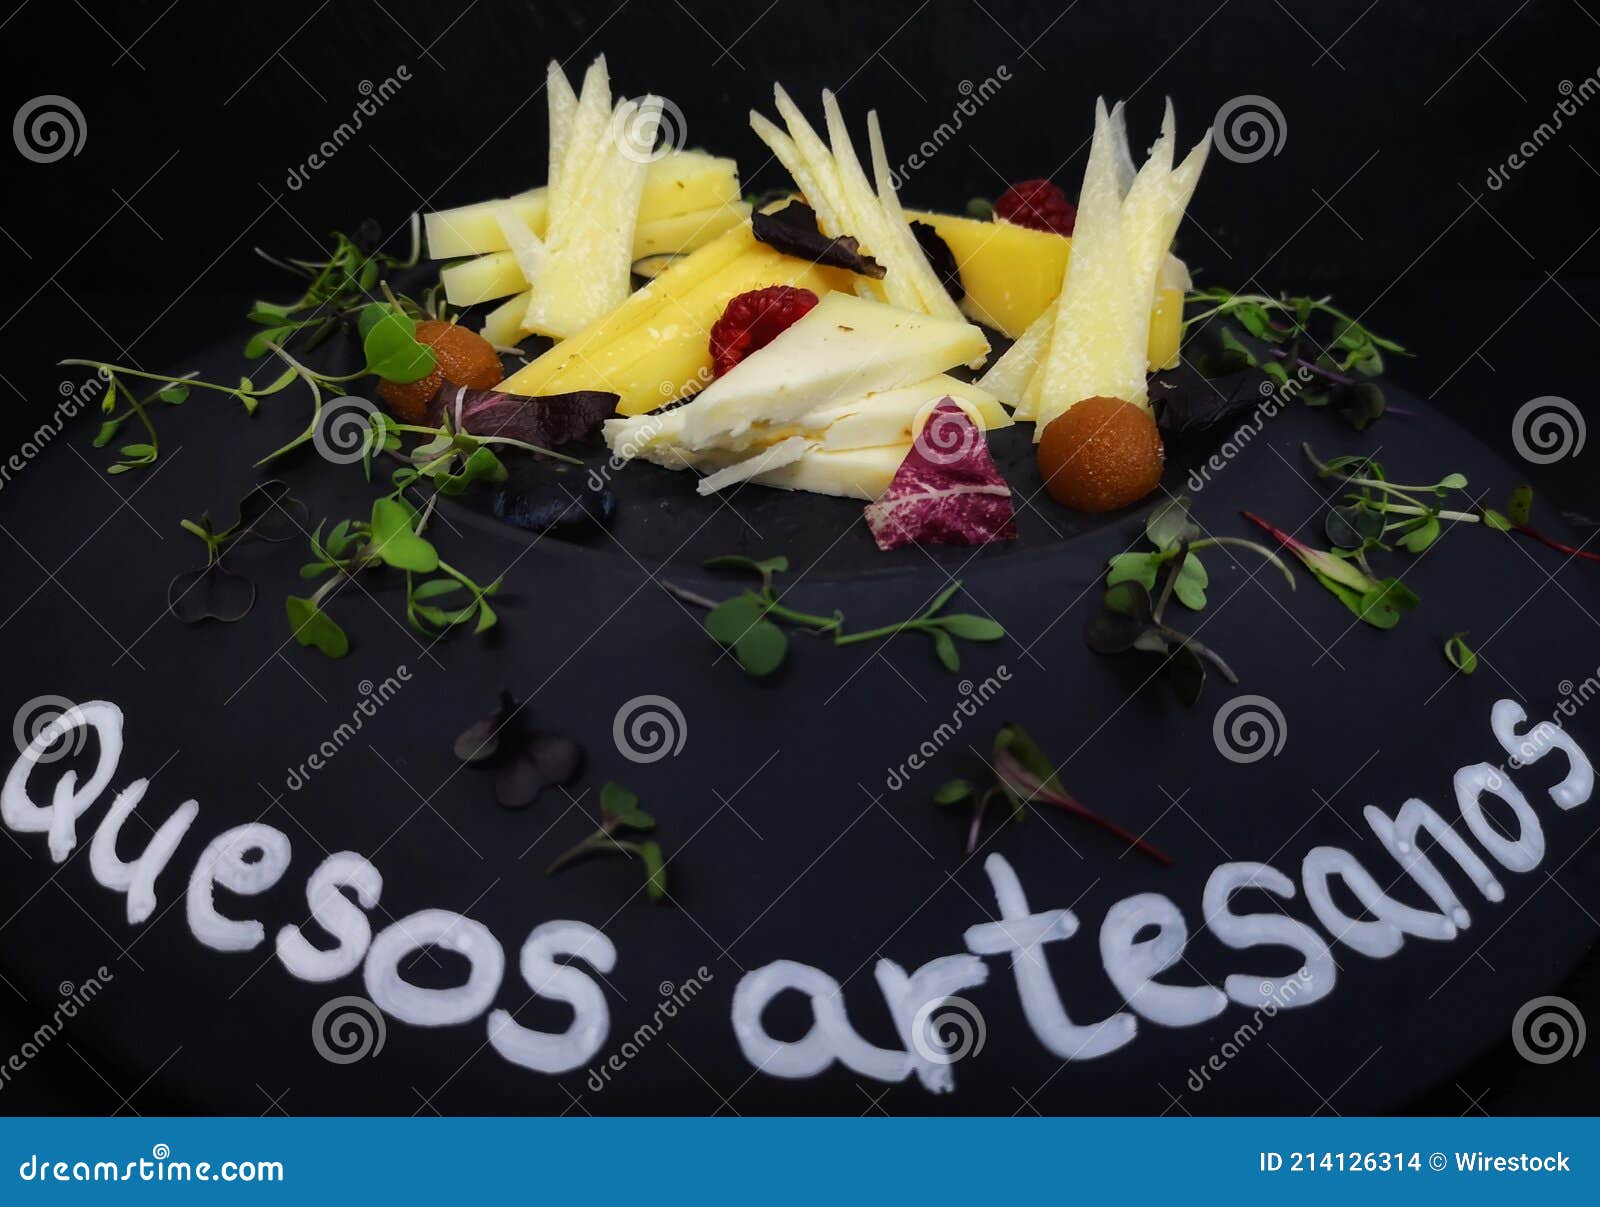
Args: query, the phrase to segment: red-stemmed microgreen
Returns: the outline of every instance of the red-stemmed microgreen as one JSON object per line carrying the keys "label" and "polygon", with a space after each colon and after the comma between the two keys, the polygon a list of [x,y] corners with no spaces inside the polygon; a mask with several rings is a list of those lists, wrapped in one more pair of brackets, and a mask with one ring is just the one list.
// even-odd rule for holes
{"label": "red-stemmed microgreen", "polygon": [[1171,863],[1170,857],[1147,841],[1083,805],[1064,789],[1052,764],[1021,725],[1007,724],[996,733],[987,767],[995,782],[980,792],[966,779],[946,781],[934,794],[934,803],[944,807],[968,805],[972,814],[965,850],[970,855],[976,850],[989,805],[999,798],[1009,803],[1009,821],[1024,821],[1030,806],[1050,806],[1064,811],[1112,834],[1128,846],[1165,865]]}

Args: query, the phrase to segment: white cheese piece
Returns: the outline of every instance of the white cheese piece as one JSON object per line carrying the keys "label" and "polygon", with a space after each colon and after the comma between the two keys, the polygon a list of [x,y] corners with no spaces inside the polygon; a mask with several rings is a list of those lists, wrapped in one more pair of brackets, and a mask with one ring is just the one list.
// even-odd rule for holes
{"label": "white cheese piece", "polygon": [[683,442],[692,449],[710,447],[742,434],[756,423],[786,424],[817,408],[914,383],[986,353],[989,343],[979,328],[973,324],[928,316],[833,292],[764,348],[750,356],[683,407]]}
{"label": "white cheese piece", "polygon": [[902,444],[845,450],[812,449],[794,463],[758,476],[751,481],[770,487],[873,501],[884,493],[910,450],[911,442]]}
{"label": "white cheese piece", "polygon": [[765,472],[780,469],[797,461],[815,444],[802,436],[793,436],[770,446],[751,456],[707,475],[697,485],[697,494],[708,496],[729,486],[750,480]]}
{"label": "white cheese piece", "polygon": [[[910,227],[896,191],[876,110],[868,112],[869,149],[873,163],[878,197],[887,222],[898,240],[900,248],[893,261],[903,273],[913,274],[918,290],[923,295],[923,308],[927,313],[953,318],[963,313],[933,269]],[[980,368],[981,360],[969,367]]]}
{"label": "white cheese piece", "polygon": [[1040,313],[1024,332],[978,381],[980,385],[1004,402],[1014,407],[1014,419],[1026,421],[1034,418],[1033,405],[1024,398],[1028,386],[1050,344],[1055,320],[1055,306],[1050,306]]}

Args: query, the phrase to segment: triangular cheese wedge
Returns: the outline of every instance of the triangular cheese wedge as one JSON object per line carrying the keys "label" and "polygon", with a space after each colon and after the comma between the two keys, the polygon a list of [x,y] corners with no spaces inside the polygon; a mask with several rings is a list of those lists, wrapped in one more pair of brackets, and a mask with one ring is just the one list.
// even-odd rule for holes
{"label": "triangular cheese wedge", "polygon": [[976,325],[908,311],[834,291],[795,324],[716,381],[683,408],[683,443],[691,449],[712,447],[739,436],[756,423],[787,424],[817,408],[917,382],[985,354],[989,342]]}

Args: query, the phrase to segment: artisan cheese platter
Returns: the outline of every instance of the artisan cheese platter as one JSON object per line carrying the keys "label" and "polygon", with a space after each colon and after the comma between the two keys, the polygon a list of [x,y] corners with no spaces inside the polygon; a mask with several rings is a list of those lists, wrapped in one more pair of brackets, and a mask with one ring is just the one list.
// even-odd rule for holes
{"label": "artisan cheese platter", "polygon": [[[1540,512],[1516,468],[1384,376],[1407,349],[1331,299],[1206,285],[1219,270],[1177,254],[1216,139],[1171,101],[1145,132],[1127,105],[1099,98],[1059,117],[1072,167],[957,206],[912,207],[892,166],[897,133],[838,93],[784,90],[739,119],[768,155],[773,189],[752,192],[736,157],[670,139],[664,96],[620,96],[602,56],[577,75],[552,62],[544,76],[541,157],[521,139],[497,194],[414,215],[397,240],[359,229],[313,258],[268,257],[302,292],[250,307],[248,345],[207,350],[171,372],[85,356],[67,361],[101,400],[94,445],[121,486],[168,465],[167,426],[216,453],[175,522],[187,551],[128,581],[161,615],[144,639],[173,667],[199,659],[183,710],[171,675],[61,666],[43,647],[21,657],[15,681],[56,706],[24,728],[0,801],[27,879],[79,874],[105,924],[60,936],[60,959],[91,960],[107,935],[188,997],[169,1013],[141,1011],[135,991],[105,1018],[105,1047],[142,1072],[181,1034],[190,1054],[158,1075],[203,1109],[238,1110],[250,1099],[224,1071],[249,1035],[248,1072],[285,1067],[317,1085],[321,1110],[392,1111],[406,1086],[461,1113],[711,1111],[860,1111],[862,1087],[895,1087],[899,1111],[1142,1111],[1312,1110],[1335,1081],[1354,1109],[1394,1110],[1470,1058],[1593,937],[1592,915],[1517,926],[1544,869],[1594,872],[1590,719],[1481,672],[1511,662],[1536,676],[1560,669],[1537,626],[1516,622],[1530,563],[1587,572],[1598,557]],[[347,1061],[323,1033],[336,1002],[387,1037]],[[213,734],[235,699],[278,718],[255,738]],[[333,729],[292,694],[347,695],[352,672],[364,686]],[[167,783],[153,779],[163,745],[200,752]],[[1574,574],[1568,599],[1592,601],[1595,580]]]}

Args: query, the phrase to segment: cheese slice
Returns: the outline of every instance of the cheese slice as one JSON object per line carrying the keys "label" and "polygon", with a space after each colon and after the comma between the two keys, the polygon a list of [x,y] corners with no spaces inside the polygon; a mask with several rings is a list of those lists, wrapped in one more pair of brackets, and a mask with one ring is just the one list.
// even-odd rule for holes
{"label": "cheese slice", "polygon": [[989,343],[976,325],[920,314],[835,291],[765,347],[716,380],[684,408],[684,443],[691,448],[708,447],[748,429],[755,422],[784,424],[816,408],[913,383],[986,354]]}
{"label": "cheese slice", "polygon": [[708,244],[726,231],[748,220],[751,212],[750,204],[735,200],[709,208],[649,221],[640,220],[635,229],[633,245],[633,260],[639,260],[649,256],[672,253],[683,254],[696,250]]}
{"label": "cheese slice", "polygon": [[491,343],[499,347],[513,347],[527,336],[520,326],[531,298],[531,291],[525,291],[506,300],[487,314],[479,333]]}
{"label": "cheese slice", "polygon": [[570,349],[566,340],[506,381],[502,389],[523,394],[556,393],[579,389],[597,389],[619,394],[618,413],[637,416],[702,390],[712,379],[710,331],[733,296],[779,283],[825,295],[843,283],[843,272],[779,254],[763,245],[750,248],[701,281],[673,276],[694,261],[695,255],[675,265],[629,301],[668,285],[652,305],[638,307],[639,319],[609,340],[592,340]]}
{"label": "cheese slice", "polygon": [[753,479],[762,474],[786,467],[801,459],[815,445],[802,436],[794,436],[767,447],[747,458],[705,476],[697,485],[697,493],[704,497],[730,486]]}
{"label": "cheese slice", "polygon": [[[716,450],[743,454],[798,435],[828,449],[845,449],[898,443],[912,439],[930,406],[947,397],[960,402],[981,429],[994,430],[1011,425],[1012,419],[996,398],[978,386],[940,373],[915,384],[815,409],[786,424],[754,423],[747,431],[720,444]],[[696,463],[696,454],[683,448],[684,406],[663,412],[607,421],[604,430],[608,447],[623,460],[640,457],[679,468]]]}
{"label": "cheese slice", "polygon": [[902,444],[845,450],[811,449],[791,464],[762,473],[751,479],[755,483],[780,489],[793,490],[872,501],[883,495],[911,448],[911,441]]}
{"label": "cheese slice", "polygon": [[1110,396],[1141,404],[1147,400],[1144,327],[1134,309],[1148,315],[1148,296],[1135,302],[1129,279],[1113,135],[1104,101],[1097,104],[1096,126],[1080,193],[1072,253],[1057,304],[1049,349],[1023,396],[1036,413],[1036,440],[1050,421],[1078,402],[1093,396]]}
{"label": "cheese slice", "polygon": [[[669,153],[648,165],[639,204],[639,222],[642,227],[690,213],[712,210],[741,201],[736,161],[686,149]],[[424,217],[429,257],[436,259],[453,259],[509,249],[498,221],[503,212],[510,213],[542,237],[546,231],[548,219],[548,190],[542,187],[512,196],[430,213]]]}

